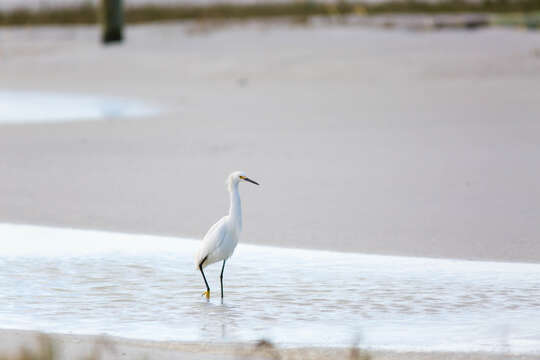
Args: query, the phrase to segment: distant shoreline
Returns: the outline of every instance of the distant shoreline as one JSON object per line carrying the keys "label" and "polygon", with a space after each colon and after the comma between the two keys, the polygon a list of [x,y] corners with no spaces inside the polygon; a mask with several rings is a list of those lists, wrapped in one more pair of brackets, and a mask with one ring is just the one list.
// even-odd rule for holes
{"label": "distant shoreline", "polygon": [[[392,0],[387,2],[377,3],[349,2],[344,1],[334,2],[317,2],[313,1],[276,3],[272,2],[263,2],[243,4],[233,3],[188,4],[174,5],[139,5],[125,8],[125,22],[129,24],[145,23],[161,21],[265,19],[272,18],[287,17],[306,19],[313,16],[331,17],[349,15],[365,16],[391,14],[509,14],[511,16],[493,20],[487,19],[464,22],[461,27],[472,27],[492,25],[494,23],[505,23],[509,25],[520,25],[532,28],[538,28],[540,14],[535,12],[540,11],[540,2],[533,0],[506,1],[502,0],[487,0],[480,2],[468,2],[460,0],[447,0],[434,3],[426,1],[402,1]],[[38,9],[22,8],[0,11],[0,26],[55,25],[95,24],[99,22],[98,7],[90,3],[76,6],[45,7]]]}

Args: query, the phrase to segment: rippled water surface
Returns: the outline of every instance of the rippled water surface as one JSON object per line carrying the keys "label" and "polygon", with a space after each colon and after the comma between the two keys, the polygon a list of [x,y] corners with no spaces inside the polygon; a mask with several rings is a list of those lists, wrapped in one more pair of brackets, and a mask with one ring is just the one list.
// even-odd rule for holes
{"label": "rippled water surface", "polygon": [[162,237],[49,228],[3,224],[0,229],[3,244],[0,250],[0,313],[3,327],[79,333],[103,333],[128,337],[163,340],[234,342],[267,338],[284,346],[347,346],[360,337],[362,345],[383,349],[477,350],[540,353],[540,264],[481,262],[367,255],[240,245],[225,269],[225,300],[222,305],[219,299],[219,264],[206,269],[214,297],[208,302],[202,297],[203,282],[192,261],[197,241]]}
{"label": "rippled water surface", "polygon": [[32,91],[0,91],[0,123],[25,123],[48,122],[57,122],[81,120],[92,120],[111,119],[123,117],[146,116],[157,113],[157,110],[147,105],[131,100],[116,98],[77,94],[40,92]]}

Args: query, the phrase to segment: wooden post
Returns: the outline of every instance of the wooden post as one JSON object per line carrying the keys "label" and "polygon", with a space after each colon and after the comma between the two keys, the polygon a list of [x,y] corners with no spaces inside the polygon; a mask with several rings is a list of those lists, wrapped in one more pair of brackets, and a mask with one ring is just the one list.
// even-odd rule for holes
{"label": "wooden post", "polygon": [[102,24],[102,42],[104,43],[121,42],[123,39],[123,13],[122,0],[101,0],[101,12],[100,16]]}

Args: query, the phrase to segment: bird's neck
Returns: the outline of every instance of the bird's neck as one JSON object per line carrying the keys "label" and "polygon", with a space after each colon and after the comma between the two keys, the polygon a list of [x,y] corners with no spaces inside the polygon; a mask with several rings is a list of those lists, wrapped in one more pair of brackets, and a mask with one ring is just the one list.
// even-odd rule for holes
{"label": "bird's neck", "polygon": [[238,225],[238,227],[241,231],[242,225],[242,216],[241,203],[239,194],[238,183],[234,184],[231,184],[230,189],[230,205],[229,218]]}

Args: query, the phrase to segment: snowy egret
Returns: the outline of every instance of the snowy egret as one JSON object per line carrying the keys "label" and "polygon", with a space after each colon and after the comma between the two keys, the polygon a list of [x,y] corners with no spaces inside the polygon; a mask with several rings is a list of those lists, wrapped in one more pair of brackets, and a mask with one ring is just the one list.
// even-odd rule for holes
{"label": "snowy egret", "polygon": [[227,183],[230,194],[230,207],[229,214],[223,217],[211,227],[203,239],[200,247],[195,257],[195,264],[201,273],[207,289],[203,294],[208,300],[210,297],[210,289],[203,270],[206,266],[223,260],[220,278],[221,288],[221,297],[223,300],[223,273],[226,261],[233,253],[238,241],[242,226],[242,219],[241,204],[238,187],[241,181],[249,182],[259,186],[258,183],[250,179],[241,171],[237,171],[230,174],[227,179]]}

